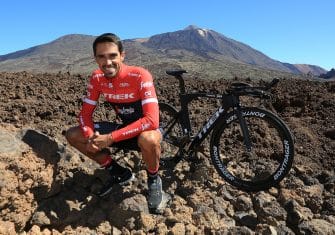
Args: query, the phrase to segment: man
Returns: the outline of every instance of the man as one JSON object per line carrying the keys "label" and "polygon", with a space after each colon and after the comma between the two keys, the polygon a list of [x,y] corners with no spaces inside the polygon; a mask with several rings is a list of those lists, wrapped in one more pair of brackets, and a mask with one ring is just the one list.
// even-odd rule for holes
{"label": "man", "polygon": [[[162,190],[162,182],[158,173],[159,167],[161,134],[158,129],[159,123],[159,111],[157,98],[151,74],[143,68],[124,64],[125,53],[120,38],[114,34],[106,33],[97,37],[93,44],[93,48],[94,56],[99,68],[93,72],[87,87],[87,94],[83,101],[82,109],[79,115],[79,126],[70,128],[66,134],[66,138],[71,145],[109,171],[111,178],[110,182],[99,192],[99,196],[105,196],[110,192],[115,184],[123,185],[134,179],[132,172],[128,169],[118,164],[110,155],[109,146],[140,150],[147,169],[148,177],[148,203],[149,209],[156,209],[160,207],[164,201],[162,196],[167,195]],[[106,101],[110,102],[117,115],[122,120],[122,124],[107,122],[101,122],[93,123],[92,118],[93,113],[100,95],[103,95]]]}

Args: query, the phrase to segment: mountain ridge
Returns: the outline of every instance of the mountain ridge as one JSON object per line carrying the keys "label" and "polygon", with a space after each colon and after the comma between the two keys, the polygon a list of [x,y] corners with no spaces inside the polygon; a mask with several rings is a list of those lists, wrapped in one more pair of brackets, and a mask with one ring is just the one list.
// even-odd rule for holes
{"label": "mountain ridge", "polygon": [[[176,64],[183,68],[187,64],[193,63],[192,69],[200,66],[210,70],[213,66],[218,72],[224,68],[231,73],[233,70],[244,69],[255,70],[253,69],[267,70],[271,70],[288,73],[299,74],[312,74],[317,76],[328,71],[318,66],[314,65],[297,65],[280,62],[269,57],[260,51],[254,49],[248,45],[229,38],[213,30],[200,28],[194,25],[190,25],[184,29],[172,32],[157,34],[147,38],[124,39],[127,56],[127,61],[132,64],[143,65],[149,68],[156,67],[163,63],[172,66]],[[92,44],[95,36],[80,34],[67,34],[48,43],[39,45],[26,49],[0,56],[0,71],[10,71],[15,72],[24,70],[34,72],[57,72],[61,71],[80,72],[89,72],[95,67],[95,63],[93,59]]]}
{"label": "mountain ridge", "polygon": [[[271,59],[262,53],[245,44],[226,37],[212,30],[203,29],[192,27],[186,29],[170,33],[165,33],[153,36],[144,44],[149,47],[153,47],[157,49],[184,49],[192,51],[202,52],[209,56],[212,53],[220,55],[224,57],[229,58],[233,61],[243,62],[247,64],[256,65],[266,68],[280,70],[286,72],[292,72],[291,70],[281,63]],[[172,43],[165,42],[168,40],[172,41]]]}

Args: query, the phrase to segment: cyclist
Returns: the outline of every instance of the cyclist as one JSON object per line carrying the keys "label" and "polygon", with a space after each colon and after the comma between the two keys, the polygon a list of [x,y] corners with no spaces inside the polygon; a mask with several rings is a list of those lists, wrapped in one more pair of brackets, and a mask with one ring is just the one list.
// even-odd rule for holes
{"label": "cyclist", "polygon": [[[98,195],[102,196],[107,195],[115,184],[123,185],[134,179],[134,175],[129,169],[122,166],[112,159],[108,147],[118,147],[139,150],[145,163],[148,177],[148,206],[152,209],[158,208],[163,202],[165,194],[162,189],[162,181],[158,173],[159,167],[161,134],[158,128],[159,122],[159,111],[157,99],[152,77],[148,71],[141,67],[129,66],[123,63],[125,54],[121,40],[117,35],[110,33],[106,33],[97,37],[93,44],[93,48],[94,56],[99,68],[93,72],[87,87],[87,94],[83,101],[83,105],[79,117],[79,126],[70,128],[66,134],[66,138],[71,145],[109,171],[111,179],[106,186],[102,188]],[[111,104],[117,115],[122,120],[122,124],[111,122],[99,122],[93,123],[92,118],[93,113],[100,95],[104,96],[105,100]]]}

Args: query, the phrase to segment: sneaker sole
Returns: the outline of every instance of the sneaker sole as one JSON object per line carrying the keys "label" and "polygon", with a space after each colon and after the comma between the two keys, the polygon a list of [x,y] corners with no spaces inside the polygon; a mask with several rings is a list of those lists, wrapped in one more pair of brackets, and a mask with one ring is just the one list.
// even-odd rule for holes
{"label": "sneaker sole", "polygon": [[122,182],[118,183],[119,185],[123,186],[129,183],[135,179],[135,175],[132,173],[131,177],[127,180]]}
{"label": "sneaker sole", "polygon": [[149,206],[149,209],[150,213],[157,214],[161,214],[166,207],[168,206],[171,201],[171,199],[172,199],[170,194],[163,192],[162,196],[162,200],[160,204],[159,204],[157,208],[150,208]]}
{"label": "sneaker sole", "polygon": [[[135,179],[135,175],[133,173],[132,176],[127,180],[120,183],[118,183],[118,185],[123,186],[129,183]],[[111,192],[113,188],[113,186],[111,186],[107,191],[102,194],[99,194],[100,197],[104,197],[105,196]]]}

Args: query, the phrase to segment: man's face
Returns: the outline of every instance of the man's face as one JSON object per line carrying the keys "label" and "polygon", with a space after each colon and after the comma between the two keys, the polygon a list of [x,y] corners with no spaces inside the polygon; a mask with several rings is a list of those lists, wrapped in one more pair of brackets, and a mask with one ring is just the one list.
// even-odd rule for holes
{"label": "man's face", "polygon": [[106,42],[102,43],[98,43],[96,47],[96,52],[95,59],[99,67],[104,73],[105,77],[110,78],[111,78],[115,77],[118,73],[121,67],[121,65],[124,59],[125,54],[119,52],[118,47],[117,45],[111,42]]}

